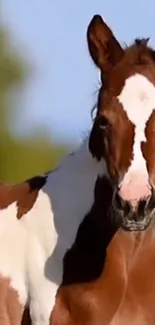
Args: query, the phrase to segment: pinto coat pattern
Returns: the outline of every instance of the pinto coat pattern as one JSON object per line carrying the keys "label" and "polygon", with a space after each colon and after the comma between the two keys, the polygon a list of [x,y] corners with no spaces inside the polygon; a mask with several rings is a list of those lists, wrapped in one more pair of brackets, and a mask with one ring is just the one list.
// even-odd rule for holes
{"label": "pinto coat pattern", "polygon": [[[49,321],[55,325],[131,325],[155,325],[155,312],[154,303],[155,299],[154,272],[155,260],[154,255],[155,239],[151,224],[153,220],[155,211],[155,133],[154,93],[155,85],[155,51],[143,40],[137,40],[129,47],[123,49],[109,28],[100,16],[94,16],[89,26],[87,35],[90,54],[100,70],[102,83],[98,98],[96,117],[89,137],[74,154],[67,157],[57,170],[41,177],[37,177],[18,185],[6,186],[0,185],[0,320],[2,325],[20,325],[25,309],[23,324],[30,321],[25,307],[29,307],[32,325],[49,325]],[[98,180],[102,176],[109,182],[112,189],[110,200],[105,198],[108,193],[104,188],[98,191]],[[117,222],[120,218],[122,228],[115,233]],[[79,260],[86,266],[81,269]],[[109,208],[114,219],[109,218]],[[108,201],[107,211],[104,215],[104,211]],[[80,283],[75,283],[80,275]],[[106,228],[109,221],[110,225]]]}
{"label": "pinto coat pattern", "polygon": [[[99,161],[104,158],[108,172],[108,178],[114,193],[107,199],[108,191],[107,185],[95,193],[95,203],[86,218],[80,226],[74,243],[69,251],[65,255],[63,267],[63,281],[57,292],[55,305],[51,317],[51,325],[155,325],[155,319],[155,235],[152,226],[155,215],[155,101],[155,51],[148,46],[148,39],[137,40],[130,46],[123,49],[108,26],[99,15],[94,15],[88,27],[87,35],[89,51],[94,62],[100,70],[102,83],[98,96],[97,111],[89,141],[90,152]],[[116,224],[117,218],[121,218],[121,229],[113,228]],[[111,220],[109,212],[113,209],[113,217]],[[101,196],[104,201],[99,201]],[[105,242],[108,236],[109,241]]]}
{"label": "pinto coat pattern", "polygon": [[25,308],[28,307],[33,325],[49,325],[49,318],[54,305],[56,291],[62,280],[62,261],[66,250],[70,248],[75,238],[77,230],[81,222],[92,206],[94,198],[94,189],[98,176],[104,174],[106,169],[104,163],[98,163],[91,155],[88,148],[88,140],[86,140],[76,152],[66,157],[60,166],[54,171],[45,175],[36,177],[17,185],[0,185],[0,325],[20,325],[23,313],[24,312],[23,324],[29,324],[30,320],[28,316],[27,309],[24,313]]}

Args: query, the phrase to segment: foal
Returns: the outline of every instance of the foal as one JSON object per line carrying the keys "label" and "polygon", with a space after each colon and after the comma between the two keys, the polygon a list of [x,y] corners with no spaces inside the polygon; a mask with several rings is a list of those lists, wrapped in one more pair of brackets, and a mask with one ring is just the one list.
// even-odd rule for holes
{"label": "foal", "polygon": [[[105,219],[104,211],[107,201],[99,202],[98,196],[102,195],[96,192],[96,199],[100,207],[99,212],[96,205],[94,224],[90,213],[80,227],[75,242],[70,251],[66,253],[64,260],[64,271],[63,281],[57,293],[56,302],[51,318],[51,325],[132,325],[155,325],[155,310],[154,306],[155,298],[155,234],[152,226],[155,213],[155,99],[155,51],[148,46],[148,39],[137,40],[130,46],[123,49],[110,29],[100,16],[95,15],[89,24],[87,33],[89,50],[93,60],[100,70],[102,83],[99,93],[96,116],[89,140],[89,147],[92,154],[99,161],[104,160],[108,171],[107,176],[112,188],[112,193],[108,202],[114,218],[110,219],[108,214]],[[121,219],[121,229],[113,231],[112,224]],[[107,220],[111,225],[105,233]],[[102,190],[103,199],[106,190]],[[104,253],[107,246],[107,255]],[[103,223],[102,229],[100,219]],[[106,234],[110,237],[108,241]]]}
{"label": "foal", "polygon": [[[94,189],[98,176],[104,174],[106,170],[105,165],[103,161],[99,162],[91,155],[88,145],[88,139],[86,139],[77,151],[66,157],[56,170],[42,176],[38,176],[19,184],[13,185],[0,184],[0,325],[21,325],[21,320],[23,325],[29,324],[30,319],[24,311],[26,307],[28,307],[33,325],[49,325],[49,320],[51,312],[55,302],[55,294],[62,280],[62,261],[66,250],[70,248],[74,241],[78,228],[84,217],[88,212],[93,204],[94,196]],[[24,312],[24,318],[22,318]]]}

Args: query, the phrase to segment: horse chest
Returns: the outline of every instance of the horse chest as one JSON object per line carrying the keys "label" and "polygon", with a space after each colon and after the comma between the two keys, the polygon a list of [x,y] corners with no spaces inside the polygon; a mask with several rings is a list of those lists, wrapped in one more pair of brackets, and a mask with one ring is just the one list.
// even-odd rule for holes
{"label": "horse chest", "polygon": [[155,324],[155,310],[154,306],[155,298],[155,275],[154,270],[155,268],[154,237],[153,240],[148,243],[140,252],[135,260],[129,274],[127,287],[126,292],[123,299],[119,309],[110,325],[127,325],[131,324],[136,325],[151,325]]}

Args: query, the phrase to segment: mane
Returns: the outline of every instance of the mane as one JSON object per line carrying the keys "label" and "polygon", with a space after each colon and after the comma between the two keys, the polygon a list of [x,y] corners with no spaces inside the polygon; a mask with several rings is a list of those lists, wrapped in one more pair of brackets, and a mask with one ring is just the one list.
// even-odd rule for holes
{"label": "mane", "polygon": [[93,122],[94,120],[96,115],[97,107],[97,100],[96,102],[93,106],[91,110],[91,118]]}
{"label": "mane", "polygon": [[152,59],[154,62],[155,58],[155,53],[154,49],[150,46],[148,44],[150,38],[136,38],[133,43],[129,46],[127,46],[124,48],[125,52],[125,58],[127,61],[129,63],[133,65],[145,65],[151,61]]}

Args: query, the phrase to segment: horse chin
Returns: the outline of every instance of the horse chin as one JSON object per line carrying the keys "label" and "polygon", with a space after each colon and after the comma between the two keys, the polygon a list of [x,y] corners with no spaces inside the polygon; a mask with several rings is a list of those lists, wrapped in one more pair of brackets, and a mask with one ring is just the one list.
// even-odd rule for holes
{"label": "horse chin", "polygon": [[149,226],[152,220],[152,217],[150,216],[148,217],[147,217],[140,221],[136,221],[132,220],[124,219],[122,223],[121,227],[123,230],[131,232],[132,231],[142,231],[146,230]]}
{"label": "horse chin", "polygon": [[[155,218],[155,210],[151,211],[153,212],[148,214],[142,219],[141,220],[140,216],[136,216],[134,212],[133,216],[130,212],[130,214],[125,216],[124,212],[121,211],[121,212],[114,207],[116,206],[111,205],[110,212],[111,217],[116,221],[114,222],[120,225],[118,226],[124,230],[124,231],[133,232],[143,231],[147,229]],[[137,221],[136,219],[137,217]]]}

